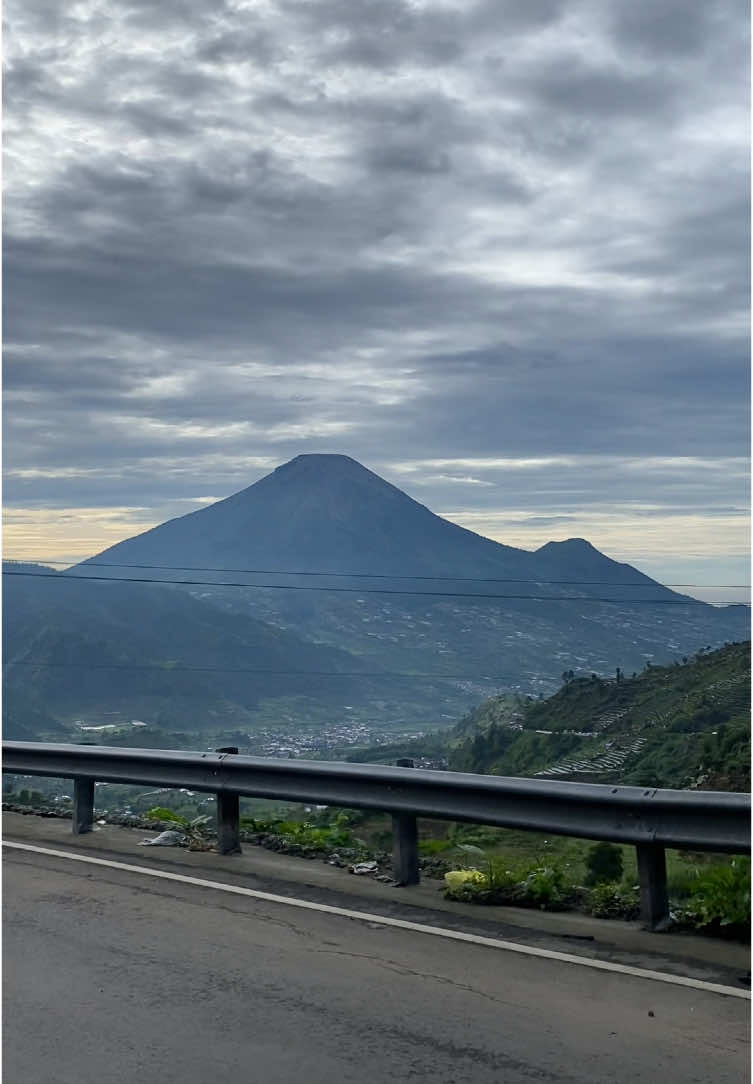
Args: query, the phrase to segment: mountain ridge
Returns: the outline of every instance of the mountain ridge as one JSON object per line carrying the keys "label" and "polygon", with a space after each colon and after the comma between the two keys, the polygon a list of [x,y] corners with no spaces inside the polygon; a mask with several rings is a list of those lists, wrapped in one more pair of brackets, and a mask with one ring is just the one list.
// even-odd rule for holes
{"label": "mountain ridge", "polygon": [[558,576],[564,566],[609,576],[616,587],[629,576],[652,590],[659,599],[676,594],[629,565],[614,561],[582,538],[549,543],[532,551],[505,545],[447,520],[348,456],[316,453],[297,456],[249,486],[214,503],[168,521],[108,548],[76,569],[105,559],[113,564],[138,562],[168,565],[177,546],[183,562],[194,567],[222,565],[230,570],[258,567],[278,570],[278,574],[307,573],[350,575],[357,580],[358,574],[446,579],[495,578],[535,582]]}
{"label": "mountain ridge", "polygon": [[135,552],[157,563],[166,563],[177,541],[194,564],[216,564],[218,555],[225,567],[257,565],[287,571],[357,573],[366,562],[370,574],[459,574],[467,558],[467,545],[475,546],[475,560],[493,572],[504,554],[512,571],[528,571],[531,554],[489,540],[434,514],[427,507],[347,456],[316,454],[296,457],[247,487],[219,501],[176,518],[107,548],[94,559],[124,560]]}

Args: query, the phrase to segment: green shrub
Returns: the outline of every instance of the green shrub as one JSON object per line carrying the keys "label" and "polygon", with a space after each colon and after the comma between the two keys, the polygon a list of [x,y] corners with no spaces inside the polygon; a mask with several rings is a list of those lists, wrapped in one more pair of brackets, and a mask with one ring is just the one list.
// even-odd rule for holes
{"label": "green shrub", "polygon": [[549,909],[554,910],[566,908],[572,897],[573,886],[569,883],[565,869],[557,864],[552,863],[538,865],[531,869],[520,885],[521,902],[532,904],[542,909]]}
{"label": "green shrub", "polygon": [[586,884],[593,886],[603,883],[619,882],[623,874],[623,857],[621,848],[615,844],[608,842],[598,842],[591,846],[587,853],[585,861],[587,870],[586,877]]}
{"label": "green shrub", "polygon": [[640,912],[640,901],[638,888],[632,887],[626,887],[614,882],[599,882],[591,888],[585,902],[585,909],[589,915],[600,918],[618,918],[630,920],[637,918]]}
{"label": "green shrub", "polygon": [[697,876],[691,886],[690,896],[685,906],[676,913],[677,921],[699,928],[717,925],[749,928],[751,887],[750,870],[750,859],[738,857],[725,864],[715,864],[697,872]]}
{"label": "green shrub", "polygon": [[338,815],[332,823],[320,825],[309,822],[273,820],[262,820],[249,817],[241,817],[241,828],[246,831],[276,837],[287,844],[295,844],[309,851],[326,852],[340,848],[353,848],[364,851],[366,846],[363,841],[354,837],[348,826],[349,821],[347,815]]}
{"label": "green shrub", "polygon": [[488,869],[490,888],[496,902],[501,903],[515,902],[519,895],[519,887],[528,867],[517,867],[507,859],[500,857],[491,857],[489,861]]}

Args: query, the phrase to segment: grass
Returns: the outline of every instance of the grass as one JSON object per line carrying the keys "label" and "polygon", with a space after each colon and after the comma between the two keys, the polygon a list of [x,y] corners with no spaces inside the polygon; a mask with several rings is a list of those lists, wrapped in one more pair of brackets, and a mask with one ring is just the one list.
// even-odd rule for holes
{"label": "grass", "polygon": [[[596,841],[526,831],[418,818],[419,854],[426,858],[438,858],[454,864],[459,858],[458,845],[470,845],[480,848],[490,858],[509,868],[529,868],[539,863],[555,863],[567,868],[569,877],[574,884],[585,885],[587,878],[587,854]],[[671,899],[680,901],[688,898],[699,872],[728,862],[725,856],[666,850],[668,886]],[[392,829],[390,815],[361,814],[357,833],[367,846],[376,851],[390,851],[392,846]],[[619,845],[622,854],[623,868],[622,884],[631,887],[638,884],[636,849],[633,845]],[[332,817],[330,811],[322,817]]]}
{"label": "grass", "polygon": [[[595,841],[576,838],[465,824],[446,825],[447,836],[443,839],[420,839],[419,850],[422,855],[459,861],[458,845],[471,845],[481,848],[489,858],[509,868],[518,869],[539,865],[552,864],[567,870],[568,878],[574,885],[585,885],[588,879],[587,854]],[[700,876],[710,869],[727,866],[729,859],[724,856],[667,849],[666,854],[668,890],[670,901],[680,903],[689,899]],[[618,845],[622,855],[623,869],[621,883],[626,891],[638,885],[637,857],[635,846],[625,844]],[[421,820],[418,831],[421,837]]]}
{"label": "grass", "polygon": [[[619,875],[619,861],[612,864],[611,880],[589,877],[595,867],[593,846],[582,840],[557,839],[553,847],[545,836],[531,842],[513,848],[492,830],[463,827],[448,839],[447,854],[453,856],[453,870],[445,874],[446,894],[451,898],[479,903],[511,904],[548,910],[579,909],[600,918],[637,919],[640,908],[634,847],[615,845],[613,858],[622,856],[622,876]],[[668,892],[674,926],[748,941],[750,934],[750,858],[744,857],[709,856],[667,850]],[[460,836],[480,842],[459,842]]]}

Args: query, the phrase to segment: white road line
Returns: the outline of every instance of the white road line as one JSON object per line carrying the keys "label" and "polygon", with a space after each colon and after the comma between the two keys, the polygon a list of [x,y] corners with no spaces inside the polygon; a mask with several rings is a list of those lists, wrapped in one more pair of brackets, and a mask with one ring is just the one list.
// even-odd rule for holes
{"label": "white road line", "polygon": [[407,920],[370,913],[269,893],[240,886],[136,865],[22,843],[3,840],[4,847],[135,873],[145,876],[221,891],[264,901],[410,931],[515,953],[673,985],[750,1000],[750,991],[687,977],[564,953],[483,936],[414,922]]}

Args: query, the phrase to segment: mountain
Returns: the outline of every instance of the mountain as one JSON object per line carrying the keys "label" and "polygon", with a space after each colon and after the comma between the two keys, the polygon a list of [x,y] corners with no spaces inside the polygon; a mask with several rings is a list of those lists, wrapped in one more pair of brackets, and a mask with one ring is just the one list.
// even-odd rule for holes
{"label": "mountain", "polygon": [[[613,561],[582,538],[548,543],[534,552],[504,545],[447,521],[349,457],[335,454],[307,454],[298,456],[240,492],[109,547],[77,569],[97,566],[99,575],[132,576],[129,564],[171,573],[179,561],[185,568],[209,572],[208,580],[224,578],[211,570],[265,573],[288,574],[334,574],[324,585],[336,586],[336,576],[358,581],[375,576],[387,578],[387,587],[397,589],[407,579],[406,591],[439,589],[483,595],[504,590],[515,595],[537,583],[554,595],[573,595],[572,587],[608,584],[618,599],[629,599],[637,586],[651,599],[681,601],[681,597],[629,565]],[[294,579],[300,585],[312,580]],[[422,581],[436,579],[434,586]]]}
{"label": "mountain", "polygon": [[[350,651],[391,671],[427,673],[453,680],[457,695],[427,705],[427,720],[450,718],[471,698],[511,685],[527,692],[554,691],[563,668],[588,673],[640,668],[647,659],[657,662],[750,635],[748,607],[712,607],[671,591],[629,565],[614,561],[580,538],[550,543],[533,552],[502,545],[446,521],[352,459],[339,455],[300,455],[239,493],[117,544],[71,572],[117,577],[144,576],[209,582],[187,588],[228,609],[292,628],[300,635]],[[255,584],[254,590],[210,585],[224,582]]]}
{"label": "mountain", "polygon": [[247,569],[347,573],[365,572],[371,575],[461,577],[469,575],[528,575],[535,566],[530,553],[490,541],[443,519],[346,455],[300,455],[249,487],[221,501],[168,522],[109,548],[89,562],[137,563],[172,566],[178,561],[200,568]]}

